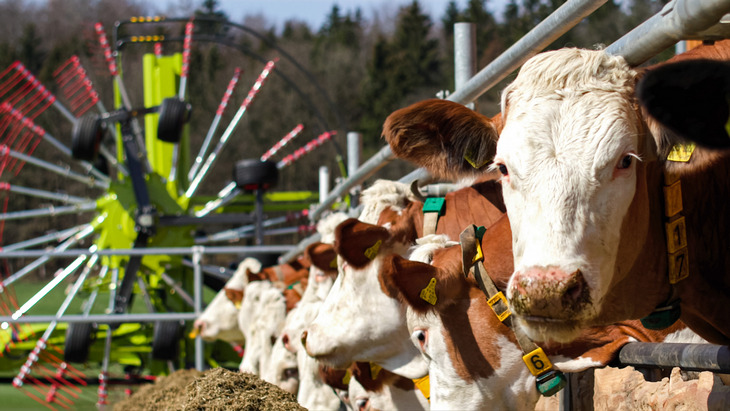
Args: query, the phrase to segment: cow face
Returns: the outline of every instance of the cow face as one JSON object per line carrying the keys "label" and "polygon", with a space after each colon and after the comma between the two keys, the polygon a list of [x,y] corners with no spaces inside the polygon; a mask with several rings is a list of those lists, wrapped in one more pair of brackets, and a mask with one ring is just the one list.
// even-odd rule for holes
{"label": "cow face", "polygon": [[576,336],[582,326],[596,316],[611,285],[620,279],[616,273],[625,272],[617,261],[620,238],[628,228],[638,237],[645,221],[629,227],[625,219],[631,207],[637,207],[637,180],[641,178],[643,166],[640,162],[644,147],[632,92],[636,75],[620,57],[612,57],[601,51],[565,49],[538,55],[524,65],[518,77],[505,91],[503,98],[505,125],[499,139],[494,165],[502,174],[503,193],[512,229],[515,272],[509,282],[508,297],[513,310],[530,337],[539,340],[569,341]]}
{"label": "cow face", "polygon": [[406,253],[407,246],[390,242],[390,235],[387,229],[350,219],[337,226],[335,248],[339,256],[339,273],[316,318],[307,328],[303,336],[303,341],[308,354],[318,360],[338,368],[345,368],[355,361],[372,361],[398,374],[417,379],[425,374],[425,367],[418,353],[409,341],[409,334],[405,324],[405,311],[397,300],[386,295],[382,289],[378,277],[382,257],[390,253]]}

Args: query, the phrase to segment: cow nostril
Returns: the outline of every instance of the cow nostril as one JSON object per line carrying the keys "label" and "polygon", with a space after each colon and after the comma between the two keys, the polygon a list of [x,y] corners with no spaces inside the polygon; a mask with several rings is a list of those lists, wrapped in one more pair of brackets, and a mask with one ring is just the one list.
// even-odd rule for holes
{"label": "cow nostril", "polygon": [[584,298],[585,292],[587,289],[587,285],[580,270],[576,270],[570,277],[570,280],[563,294],[563,302],[565,306],[574,306],[581,301],[580,300]]}
{"label": "cow nostril", "polygon": [[288,334],[286,334],[286,333],[282,335],[282,342],[284,346],[288,348],[289,343],[289,339]]}
{"label": "cow nostril", "polygon": [[307,331],[303,331],[301,336],[301,340],[302,346],[306,347],[306,343],[307,335],[308,335]]}

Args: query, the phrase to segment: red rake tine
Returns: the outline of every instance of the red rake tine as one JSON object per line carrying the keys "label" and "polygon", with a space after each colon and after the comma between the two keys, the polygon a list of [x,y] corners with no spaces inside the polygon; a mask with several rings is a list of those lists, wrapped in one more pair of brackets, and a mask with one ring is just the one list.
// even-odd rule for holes
{"label": "red rake tine", "polygon": [[261,157],[261,161],[265,161],[274,155],[283,147],[290,141],[296,137],[303,129],[303,124],[299,124],[293,129],[279,141],[263,155]]}
{"label": "red rake tine", "polygon": [[57,409],[47,403],[43,400],[39,398],[29,390],[23,387],[19,386],[15,388],[19,389],[23,392],[28,396],[33,399],[40,404],[50,409],[55,411]]}

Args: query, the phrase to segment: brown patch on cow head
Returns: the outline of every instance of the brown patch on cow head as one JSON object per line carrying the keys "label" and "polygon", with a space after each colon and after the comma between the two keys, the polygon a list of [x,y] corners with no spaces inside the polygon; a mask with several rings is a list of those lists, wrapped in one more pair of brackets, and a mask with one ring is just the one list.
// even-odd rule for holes
{"label": "brown patch on cow head", "polygon": [[242,289],[235,289],[224,287],[223,289],[227,298],[238,307],[240,307],[241,301],[243,300],[244,294],[244,290]]}
{"label": "brown patch on cow head", "polygon": [[349,380],[346,384],[347,379],[346,377],[349,370],[341,369],[336,369],[320,363],[318,365],[318,374],[321,380],[326,384],[333,388],[343,390],[348,390],[348,386]]}
{"label": "brown patch on cow head", "polygon": [[335,230],[335,238],[334,249],[346,262],[357,269],[361,269],[368,265],[382,250],[390,237],[388,230],[382,227],[362,222],[356,219],[351,218],[338,225]]}
{"label": "brown patch on cow head", "polygon": [[377,225],[382,226],[389,223],[389,232],[394,241],[404,244],[412,244],[415,240],[421,236],[423,223],[423,203],[415,201],[407,204],[404,209],[397,211],[391,208],[387,208],[382,211],[379,217]]}
{"label": "brown patch on cow head", "polygon": [[248,279],[249,282],[255,281],[259,281],[265,278],[260,272],[254,272],[252,271],[248,268],[246,268],[246,275]]}
{"label": "brown patch on cow head", "polygon": [[314,266],[325,273],[325,275],[337,275],[337,255],[333,245],[319,242],[315,242],[307,247],[304,253]]}
{"label": "brown patch on cow head", "polygon": [[383,136],[390,145],[395,155],[425,168],[435,176],[452,179],[460,176],[481,174],[494,157],[502,121],[498,118],[491,119],[464,106],[447,100],[429,99],[393,112],[386,120],[383,126]]}
{"label": "brown patch on cow head", "polygon": [[[458,247],[452,247],[447,249],[439,250],[434,254],[434,261],[440,261],[444,269],[428,264],[409,260],[394,254],[384,258],[379,273],[379,281],[384,292],[392,298],[397,298],[412,307],[415,312],[423,313],[435,308],[441,308],[452,303],[466,285],[462,280],[458,278],[460,266]],[[435,294],[435,304],[431,304],[430,299],[426,294],[429,287]]]}

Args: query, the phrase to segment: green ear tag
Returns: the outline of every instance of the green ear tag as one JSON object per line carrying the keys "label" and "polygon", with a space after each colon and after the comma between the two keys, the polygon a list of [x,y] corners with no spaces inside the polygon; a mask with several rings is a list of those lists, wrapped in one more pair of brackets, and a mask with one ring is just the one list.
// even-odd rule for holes
{"label": "green ear tag", "polygon": [[641,319],[641,323],[645,328],[653,330],[661,330],[667,328],[679,320],[681,313],[680,299],[677,299],[664,306],[659,307],[653,312],[647,316]]}
{"label": "green ear tag", "polygon": [[551,370],[536,377],[536,386],[541,395],[548,397],[554,395],[564,388],[567,382],[567,379],[561,371]]}
{"label": "green ear tag", "polygon": [[445,199],[442,197],[430,197],[425,200],[422,210],[424,213],[435,212],[441,217],[444,213],[444,209]]}

